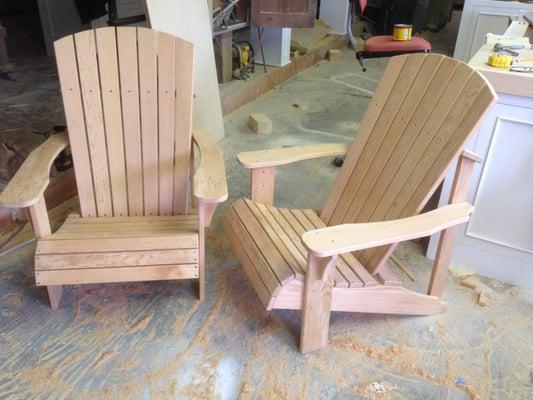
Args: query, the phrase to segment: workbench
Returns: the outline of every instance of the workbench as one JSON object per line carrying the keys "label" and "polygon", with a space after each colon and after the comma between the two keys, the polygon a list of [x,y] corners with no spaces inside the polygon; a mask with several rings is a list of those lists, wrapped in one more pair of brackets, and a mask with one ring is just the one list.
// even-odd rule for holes
{"label": "workbench", "polygon": [[[493,53],[492,46],[483,45],[468,63],[484,75],[494,88],[499,98],[497,104],[490,110],[470,143],[469,148],[484,158],[484,163],[475,168],[467,200],[474,204],[475,209],[471,219],[459,232],[452,257],[452,265],[486,276],[533,290],[533,73],[514,72],[489,66],[487,62],[489,55]],[[447,203],[454,171],[450,171],[445,179],[439,205]],[[427,254],[429,258],[434,258],[438,236],[434,235],[431,239]],[[533,57],[533,49],[519,50],[520,57]],[[530,26],[524,34],[533,39],[533,30]],[[508,28],[507,34],[516,28],[517,21]],[[533,66],[533,61],[518,63]]]}

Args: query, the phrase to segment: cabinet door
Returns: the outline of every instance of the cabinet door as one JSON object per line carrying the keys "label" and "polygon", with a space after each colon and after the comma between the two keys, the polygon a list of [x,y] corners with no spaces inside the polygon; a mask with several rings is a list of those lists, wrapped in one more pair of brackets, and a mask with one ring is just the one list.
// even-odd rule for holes
{"label": "cabinet door", "polygon": [[252,0],[251,22],[253,26],[268,27],[313,27],[317,12],[317,0]]}

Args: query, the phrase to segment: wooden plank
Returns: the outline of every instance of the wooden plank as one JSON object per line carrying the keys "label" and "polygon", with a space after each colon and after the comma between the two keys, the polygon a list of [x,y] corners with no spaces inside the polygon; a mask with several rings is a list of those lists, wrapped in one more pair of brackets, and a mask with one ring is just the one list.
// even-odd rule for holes
{"label": "wooden plank", "polygon": [[246,255],[250,259],[251,263],[249,270],[247,272],[249,277],[254,283],[254,287],[259,286],[259,281],[265,287],[269,294],[269,298],[276,295],[280,289],[280,284],[261,252],[257,247],[251,236],[246,229],[233,207],[230,207],[227,211],[224,218],[225,226],[225,232],[236,236],[232,242],[238,242],[239,246],[234,247],[235,251]]}
{"label": "wooden plank", "polygon": [[328,51],[332,48],[339,48],[345,45],[347,38],[340,37],[335,40],[320,48],[313,52],[309,52],[305,55],[298,58],[293,59],[291,63],[281,68],[276,68],[261,76],[249,81],[244,85],[232,92],[223,96],[222,103],[223,114],[227,115],[250,102],[305,69],[314,65],[324,58]]}
{"label": "wooden plank", "polygon": [[192,44],[183,40],[176,39],[176,85],[175,138],[174,187],[174,202],[173,206],[174,214],[186,214],[188,211],[188,204],[191,168],[192,156],[191,158],[192,147],[191,136],[192,138],[193,92],[194,49]]}
{"label": "wooden plank", "polygon": [[78,189],[78,195],[80,204],[81,214],[87,217],[94,217],[97,215],[92,178],[92,174],[88,148],[86,139],[85,120],[81,96],[81,92],[73,36],[68,36],[55,42],[55,52],[66,119],[68,130],[70,146],[75,168],[74,167]]}
{"label": "wooden plank", "polygon": [[[267,219],[256,204],[247,199],[243,199],[254,215],[265,232],[292,271],[295,277],[303,279],[305,275],[303,264],[300,265],[288,248],[284,240],[282,239],[287,239],[290,244],[290,239],[283,234],[279,235],[278,233],[280,230],[275,230],[273,226],[269,223],[274,219]],[[280,227],[276,223],[275,226]]]}
{"label": "wooden plank", "polygon": [[326,143],[324,144],[317,144],[284,148],[245,152],[239,153],[237,156],[238,161],[243,167],[253,169],[262,168],[285,165],[299,161],[318,158],[336,156],[341,156],[346,154],[350,144],[338,143]]}
{"label": "wooden plank", "polygon": [[335,224],[331,221],[332,215],[335,210],[353,169],[364,149],[365,145],[369,138],[373,127],[381,114],[384,106],[397,79],[403,67],[407,57],[401,56],[392,58],[387,65],[381,80],[375,91],[370,104],[361,122],[357,134],[349,148],[348,152],[344,161],[343,167],[338,173],[330,195],[321,213],[320,218],[328,225]]}
{"label": "wooden plank", "polygon": [[233,203],[232,206],[244,227],[245,227],[256,246],[263,255],[268,264],[268,268],[272,270],[278,281],[282,284],[286,281],[294,277],[294,273],[289,267],[286,262],[268,237],[263,227],[247,206],[243,199]]}
{"label": "wooden plank", "polygon": [[178,241],[176,236],[147,237],[133,238],[79,239],[53,240],[40,240],[37,245],[36,251],[36,255],[49,254],[59,254],[109,252],[143,251],[158,250],[166,250],[188,248],[198,248],[198,235],[192,234],[180,236]]}
{"label": "wooden plank", "polygon": [[158,125],[160,106],[158,103],[158,80],[165,79],[158,75],[158,57],[157,53],[158,45],[158,37],[155,31],[143,28],[137,28],[138,52],[139,84],[140,109],[141,131],[142,155],[144,215],[159,215],[159,162]]}
{"label": "wooden plank", "polygon": [[35,270],[57,270],[80,269],[94,268],[98,269],[130,266],[134,267],[139,266],[164,265],[177,264],[198,264],[198,249],[177,249],[175,250],[159,250],[116,252],[106,252],[74,254],[35,255]]}
{"label": "wooden plank", "polygon": [[158,33],[158,39],[159,55],[158,59],[159,95],[159,209],[161,215],[167,215],[172,214],[173,210],[174,177],[174,173],[175,145],[174,141],[175,135],[175,107],[176,75],[176,47],[175,38],[165,33]]}
{"label": "wooden plank", "polygon": [[153,266],[143,267],[130,267],[110,268],[44,271],[36,271],[36,286],[53,285],[82,284],[103,283],[115,283],[145,281],[192,279],[198,278],[198,266],[194,264]]}
{"label": "wooden plank", "polygon": [[165,0],[146,0],[146,7],[149,25],[156,30],[164,32],[193,43],[195,47],[194,78],[194,103],[193,112],[194,128],[204,131],[219,141],[224,137],[224,127],[219,89],[217,80],[212,35],[211,19],[208,11],[207,2],[194,0],[184,0],[177,2],[169,2]]}
{"label": "wooden plank", "polygon": [[142,160],[140,114],[139,87],[138,60],[137,51],[137,37],[136,30],[129,27],[117,27],[117,43],[120,77],[124,139],[128,195],[129,215],[134,216],[144,215],[143,194],[143,181]]}
{"label": "wooden plank", "polygon": [[222,219],[222,226],[226,235],[232,246],[233,250],[237,256],[237,257],[243,266],[257,294],[264,306],[268,308],[269,303],[271,303],[271,292],[265,285],[254,265],[254,263],[243,246],[241,239],[236,231],[234,231],[233,226],[238,223],[238,218],[233,210],[230,207]]}
{"label": "wooden plank", "polygon": [[387,266],[384,266],[379,269],[379,271],[376,275],[376,277],[381,284],[385,286],[402,286],[402,282],[400,280]]}
{"label": "wooden plank", "polygon": [[118,67],[116,35],[116,31],[114,27],[108,27],[95,30],[97,50],[98,54],[100,81],[106,138],[108,154],[112,156],[108,158],[109,170],[113,208],[113,216],[119,216],[128,215],[128,206],[125,163],[123,131],[119,76]]}
{"label": "wooden plank", "polygon": [[74,35],[83,104],[85,113],[86,135],[89,151],[95,196],[97,213],[99,217],[105,217],[113,215],[107,151],[101,93],[94,30],[88,30]]}

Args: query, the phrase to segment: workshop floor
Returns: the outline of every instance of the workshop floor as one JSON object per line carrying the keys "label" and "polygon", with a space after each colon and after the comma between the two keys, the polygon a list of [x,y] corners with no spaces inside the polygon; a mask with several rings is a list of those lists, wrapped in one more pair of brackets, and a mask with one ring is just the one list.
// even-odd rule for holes
{"label": "workshop floor", "polygon": [[[50,310],[43,288],[34,287],[32,252],[33,243],[0,258],[0,399],[414,399],[531,399],[533,395],[533,293],[483,278],[481,286],[489,301],[484,307],[477,304],[477,293],[460,285],[461,272],[452,268],[443,298],[450,304],[447,313],[431,317],[405,317],[340,313],[332,313],[329,348],[303,356],[298,350],[300,314],[292,311],[265,312],[221,230],[219,220],[225,209],[220,207],[207,240],[207,295],[205,303],[197,302],[193,282],[177,282],[68,287],[58,311]],[[248,193],[249,175],[235,162],[236,153],[245,150],[323,142],[348,142],[354,135],[386,60],[369,60],[366,75],[353,62],[353,54],[346,50],[338,63],[323,61],[225,118],[227,137],[221,141],[225,154],[231,201]],[[278,170],[275,202],[283,206],[320,208],[325,201],[337,170],[328,159],[304,162]],[[409,288],[426,290],[431,264],[415,243],[405,243],[395,252],[411,276],[391,266]],[[61,114],[53,72],[46,68],[30,89],[48,91],[52,102],[25,97],[29,128],[41,117],[45,122],[51,116],[39,115],[55,104],[54,114]],[[264,112],[274,120],[274,132],[267,136],[257,136],[246,127],[249,113]],[[14,129],[4,133],[11,137],[19,130],[11,112],[3,115],[1,129]],[[23,96],[30,83],[19,70],[14,71],[19,80],[12,96]],[[0,111],[9,110],[10,99],[0,99]]]}

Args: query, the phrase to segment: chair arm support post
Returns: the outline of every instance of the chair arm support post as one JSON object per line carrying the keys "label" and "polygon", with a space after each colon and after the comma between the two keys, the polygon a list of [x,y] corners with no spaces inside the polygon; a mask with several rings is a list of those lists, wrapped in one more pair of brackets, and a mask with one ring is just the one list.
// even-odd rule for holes
{"label": "chair arm support post", "polygon": [[250,173],[251,175],[251,189],[250,189],[252,201],[268,205],[273,205],[275,181],[275,167],[267,167],[263,168],[252,169]]}
{"label": "chair arm support post", "polygon": [[28,207],[23,209],[26,217],[31,225],[33,229],[36,239],[40,239],[50,235],[51,233],[51,228],[50,224],[45,200],[44,195],[40,195],[38,201],[32,205]]}
{"label": "chair arm support post", "polygon": [[[449,265],[453,251],[454,244],[459,228],[457,225],[441,231],[428,289],[428,294],[440,298],[442,295]],[[449,204],[454,204],[465,201],[467,197],[469,184],[472,176],[474,166],[476,162],[482,162],[481,158],[473,153],[465,150],[459,158],[449,198]]]}

